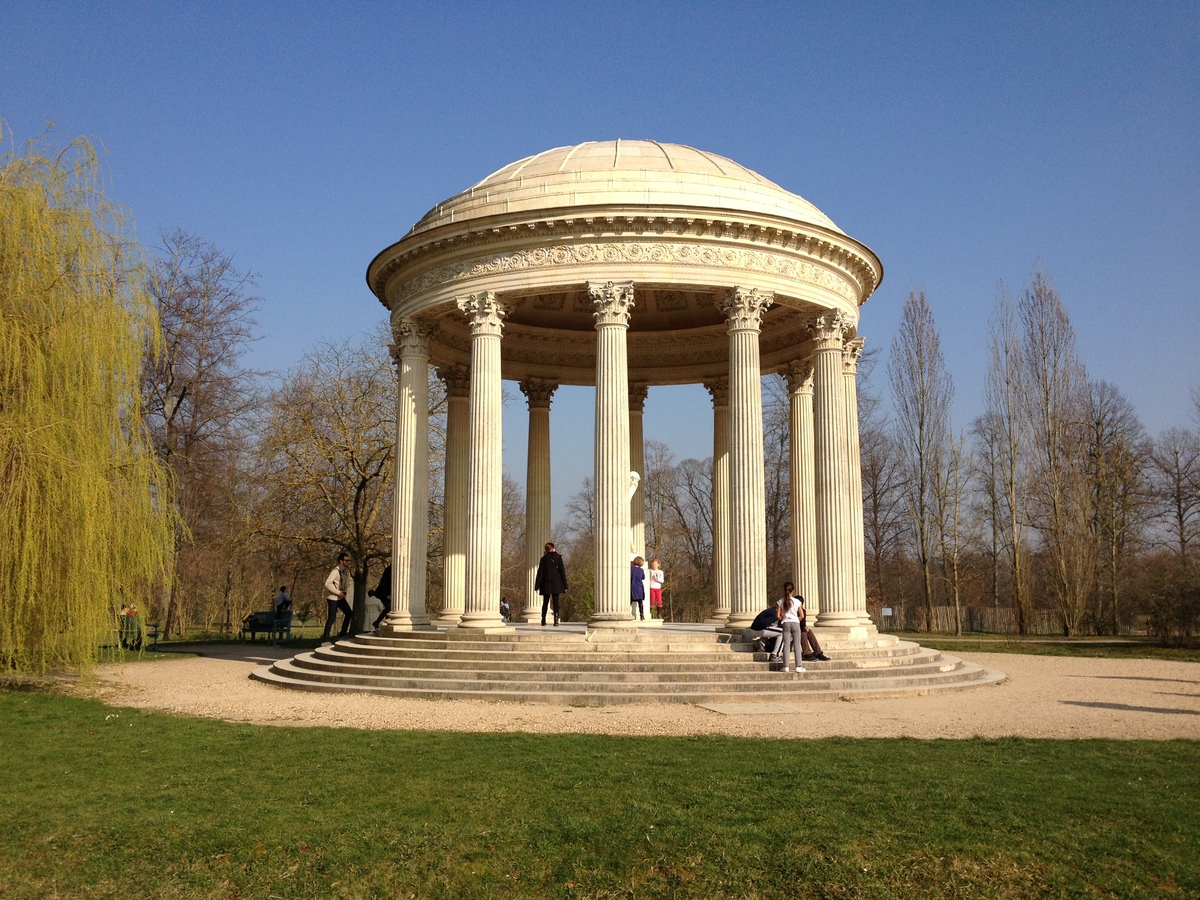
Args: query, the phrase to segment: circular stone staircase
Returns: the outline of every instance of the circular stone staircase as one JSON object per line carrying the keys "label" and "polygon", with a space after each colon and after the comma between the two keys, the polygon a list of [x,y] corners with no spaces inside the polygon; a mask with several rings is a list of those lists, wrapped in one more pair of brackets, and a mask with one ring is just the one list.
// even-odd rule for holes
{"label": "circular stone staircase", "polygon": [[410,698],[498,700],[583,705],[674,702],[695,704],[799,701],[914,696],[998,684],[1005,675],[889,635],[845,644],[817,635],[830,662],[807,662],[805,673],[785,673],[745,637],[716,632],[711,625],[663,624],[653,628],[589,632],[583,624],[510,626],[501,632],[483,634],[457,629],[358,635],[255,670],[250,677],[269,684],[308,691],[361,692]]}

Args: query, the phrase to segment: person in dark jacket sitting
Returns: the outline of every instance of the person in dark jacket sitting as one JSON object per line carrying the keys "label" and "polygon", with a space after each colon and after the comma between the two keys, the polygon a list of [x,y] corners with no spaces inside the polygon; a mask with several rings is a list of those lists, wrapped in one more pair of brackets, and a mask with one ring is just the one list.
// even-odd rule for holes
{"label": "person in dark jacket sitting", "polygon": [[547,542],[544,548],[545,552],[539,563],[533,588],[542,595],[541,625],[545,627],[548,607],[553,604],[553,625],[559,626],[559,599],[561,594],[567,590],[568,586],[563,559],[556,551],[554,542]]}
{"label": "person in dark jacket sitting", "polygon": [[760,651],[764,651],[774,655],[779,648],[778,643],[782,633],[778,619],[778,609],[775,605],[760,611],[749,627],[749,631],[754,640],[755,648]]}

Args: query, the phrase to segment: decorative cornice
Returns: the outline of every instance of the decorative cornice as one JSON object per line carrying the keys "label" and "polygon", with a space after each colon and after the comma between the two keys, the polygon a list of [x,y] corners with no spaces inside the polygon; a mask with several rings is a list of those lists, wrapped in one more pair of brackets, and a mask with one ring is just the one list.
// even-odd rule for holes
{"label": "decorative cornice", "polygon": [[470,377],[470,370],[468,366],[459,364],[435,368],[436,374],[444,382],[447,397],[469,397]]}
{"label": "decorative cornice", "polygon": [[502,333],[503,319],[507,314],[507,309],[494,292],[484,291],[458,300],[457,306],[467,317],[472,335],[494,335],[499,337]]}
{"label": "decorative cornice", "polygon": [[634,305],[633,282],[609,282],[604,283],[588,282],[587,287],[592,302],[597,327],[608,325],[628,326],[630,310]]}
{"label": "decorative cornice", "polygon": [[718,308],[726,315],[730,331],[750,330],[757,332],[761,330],[762,316],[773,303],[773,296],[771,292],[761,291],[755,288],[749,289],[735,287],[727,291],[723,301],[718,304]]}
{"label": "decorative cornice", "polygon": [[829,268],[796,257],[795,252],[780,248],[750,249],[740,246],[667,240],[649,241],[614,240],[598,243],[591,242],[564,244],[541,248],[515,250],[478,256],[437,267],[404,282],[394,297],[398,301],[434,288],[475,278],[515,271],[592,266],[596,264],[660,263],[677,268],[721,268],[788,279],[829,291],[857,306],[859,294],[847,281]]}
{"label": "decorative cornice", "polygon": [[790,362],[783,373],[787,382],[789,394],[797,394],[812,393],[813,389],[815,367],[812,358],[801,359]]}
{"label": "decorative cornice", "polygon": [[552,396],[559,386],[557,382],[542,379],[528,378],[518,382],[519,389],[527,397],[529,409],[541,408],[550,409]]}

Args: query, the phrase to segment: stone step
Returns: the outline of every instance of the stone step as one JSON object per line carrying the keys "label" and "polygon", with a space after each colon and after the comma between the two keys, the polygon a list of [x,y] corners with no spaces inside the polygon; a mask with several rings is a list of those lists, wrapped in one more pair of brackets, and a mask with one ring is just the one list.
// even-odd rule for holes
{"label": "stone step", "polygon": [[[755,653],[752,642],[677,645],[673,642],[648,642],[644,644],[594,644],[578,641],[556,641],[538,645],[526,643],[510,645],[456,640],[446,642],[405,640],[361,636],[340,641],[334,647],[352,647],[355,654],[411,658],[421,654],[441,658],[450,657],[481,660],[492,659],[546,659],[573,660],[585,655],[595,660],[614,661],[652,658],[655,654],[662,658],[691,654],[706,658],[721,657]],[[888,659],[906,656],[915,652],[920,646],[911,642],[897,641],[888,646],[847,650],[827,649],[827,654],[835,658],[850,657],[857,659]]]}
{"label": "stone step", "polygon": [[[694,668],[683,665],[631,665],[600,667],[548,664],[543,666],[499,667],[463,667],[459,665],[383,665],[367,663],[348,657],[340,658],[320,657],[314,654],[301,654],[277,665],[298,672],[311,672],[316,677],[337,677],[418,678],[459,682],[484,681],[592,681],[598,683],[639,682],[647,683],[689,681],[700,683],[719,681],[758,681],[770,678],[783,667],[778,663],[760,663],[744,666]],[[885,677],[902,672],[908,677],[927,671],[939,672],[953,669],[956,664],[935,651],[928,651],[899,667],[858,667],[851,662],[807,663],[807,672],[827,677],[863,679]]]}
{"label": "stone step", "polygon": [[553,630],[522,626],[491,634],[476,634],[457,629],[378,635],[360,635],[277,662],[252,674],[257,680],[290,688],[325,691],[363,691],[390,696],[479,699],[592,704],[642,702],[779,702],[781,695],[795,700],[856,696],[897,696],[992,683],[1004,676],[889,635],[827,648],[831,661],[808,663],[805,673],[786,673],[740,634],[719,633],[706,626],[665,625],[651,631],[588,633],[577,625]]}
{"label": "stone step", "polygon": [[418,681],[411,686],[398,686],[379,683],[354,684],[299,678],[273,667],[257,669],[250,677],[268,684],[300,690],[337,693],[353,691],[379,695],[426,699],[471,699],[491,701],[536,702],[570,705],[592,705],[678,702],[696,704],[729,703],[792,703],[818,700],[871,699],[904,696],[919,696],[996,684],[1004,680],[1004,674],[962,662],[953,672],[914,678],[888,677],[867,682],[855,679],[819,679],[807,673],[780,673],[759,685],[711,686],[682,683],[636,691],[612,690],[607,684],[600,690],[579,684],[564,684],[553,690],[542,684],[528,685],[510,684],[502,691],[491,685],[464,685],[460,682],[450,687],[432,687],[428,682]]}
{"label": "stone step", "polygon": [[[353,652],[355,648],[338,645],[300,654],[295,658],[327,665],[346,664],[375,665],[384,670],[401,666],[412,668],[470,671],[554,671],[717,672],[756,671],[769,662],[768,654],[756,651],[718,657],[697,658],[694,654],[644,654],[640,655],[572,654],[494,654],[424,653],[386,656]],[[938,660],[941,652],[913,644],[909,653],[884,659],[833,658],[829,661],[812,661],[805,664],[821,669],[869,670],[911,665]]]}

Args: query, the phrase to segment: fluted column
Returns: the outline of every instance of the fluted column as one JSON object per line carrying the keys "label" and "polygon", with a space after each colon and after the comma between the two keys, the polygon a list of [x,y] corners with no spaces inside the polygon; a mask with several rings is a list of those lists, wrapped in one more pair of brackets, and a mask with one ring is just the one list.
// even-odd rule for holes
{"label": "fluted column", "polygon": [[595,564],[595,605],[589,628],[606,628],[630,625],[629,599],[630,577],[629,557],[630,525],[630,459],[627,354],[627,335],[630,310],[634,306],[632,282],[589,283],[588,288],[593,305],[597,332],[594,466]]}
{"label": "fluted column", "polygon": [[730,449],[730,503],[731,610],[727,628],[736,631],[748,626],[767,598],[765,563],[765,503],[763,430],[759,341],[763,314],[772,303],[773,294],[752,289],[734,288],[728,291],[721,307],[727,318],[729,339]]}
{"label": "fluted column", "polygon": [[646,543],[645,462],[643,424],[644,406],[648,391],[648,384],[629,384],[629,395],[630,469],[638,474],[639,479],[630,501],[631,535],[630,552],[648,558]]}
{"label": "fluted column", "polygon": [[731,611],[729,505],[729,428],[728,379],[718,379],[704,384],[711,396],[713,407],[712,520],[712,561],[715,609],[712,618],[706,621],[715,624],[727,623]]}
{"label": "fluted column", "polygon": [[470,424],[469,401],[470,374],[468,366],[456,365],[439,368],[436,372],[444,383],[447,397],[444,480],[443,557],[443,603],[436,625],[453,626],[460,622],[465,606],[467,522],[467,491],[469,475],[469,430]]}
{"label": "fluted column", "polygon": [[843,353],[843,370],[845,393],[846,425],[851,513],[851,544],[852,560],[850,588],[854,602],[854,610],[860,623],[866,625],[872,624],[866,608],[865,575],[865,552],[862,485],[857,400],[857,368],[865,343],[865,339],[857,337],[845,342]]}
{"label": "fluted column", "polygon": [[526,566],[526,590],[519,610],[513,609],[514,618],[524,622],[531,622],[540,617],[540,598],[535,589],[536,572],[546,543],[551,540],[552,527],[550,429],[549,415],[552,395],[559,386],[555,382],[530,378],[519,382],[520,391],[527,397],[529,419],[527,459],[525,544]]}
{"label": "fluted column", "polygon": [[501,333],[506,309],[494,292],[487,291],[458,301],[458,307],[466,314],[471,330],[469,474],[468,479],[466,579],[465,609],[459,627],[487,630],[503,629],[504,625],[499,613],[501,564],[502,444]]}
{"label": "fluted column", "polygon": [[811,359],[793,362],[786,371],[789,394],[790,424],[790,496],[792,576],[798,595],[805,598],[807,612],[815,617],[820,610],[820,598],[817,574],[816,525],[814,478],[813,405],[813,384],[814,366]]}
{"label": "fluted column", "polygon": [[432,627],[426,611],[426,572],[428,532],[428,342],[432,329],[410,318],[400,318],[393,326],[394,340],[391,351],[398,370],[397,399],[397,428],[394,485],[393,532],[393,602],[384,630],[401,631]]}
{"label": "fluted column", "polygon": [[852,563],[850,493],[847,438],[845,432],[845,395],[842,357],[845,322],[840,312],[829,312],[816,317],[811,327],[814,344],[814,451],[818,585],[821,607],[817,622],[822,627],[851,628],[857,624],[853,596],[849,586]]}

